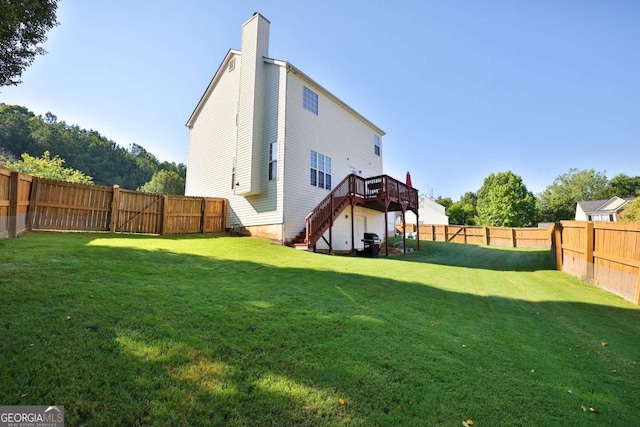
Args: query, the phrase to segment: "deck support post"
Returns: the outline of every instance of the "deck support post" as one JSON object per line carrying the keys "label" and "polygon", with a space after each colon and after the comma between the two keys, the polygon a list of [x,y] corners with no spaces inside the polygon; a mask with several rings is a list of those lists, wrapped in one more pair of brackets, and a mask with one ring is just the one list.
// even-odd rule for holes
{"label": "deck support post", "polygon": [[406,248],[406,209],[405,211],[403,207],[402,211],[402,215],[403,235],[403,252],[406,256],[407,251]]}
{"label": "deck support post", "polygon": [[352,196],[351,198],[350,204],[351,206],[351,213],[350,211],[351,219],[351,253],[355,253],[355,243],[354,222],[354,200]]}
{"label": "deck support post", "polygon": [[389,254],[388,234],[388,212],[386,206],[385,208],[385,240],[384,238],[385,244],[385,256],[388,256]]}
{"label": "deck support post", "polygon": [[420,235],[419,220],[419,216],[418,209],[416,209],[416,232],[417,248],[418,252],[420,249]]}

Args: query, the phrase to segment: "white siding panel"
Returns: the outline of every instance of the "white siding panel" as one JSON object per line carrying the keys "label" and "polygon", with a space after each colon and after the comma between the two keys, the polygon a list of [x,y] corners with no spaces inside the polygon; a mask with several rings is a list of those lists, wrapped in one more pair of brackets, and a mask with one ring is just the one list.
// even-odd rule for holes
{"label": "white siding panel", "polygon": [[264,165],[260,176],[261,182],[261,194],[246,197],[235,194],[231,187],[232,160],[236,153],[236,114],[238,102],[239,82],[238,61],[235,69],[231,72],[225,72],[208,99],[190,131],[190,142],[188,162],[186,194],[197,196],[223,197],[228,199],[229,205],[227,222],[230,226],[236,224],[247,226],[279,224],[283,223],[282,214],[284,153],[283,144],[280,144],[278,164],[278,180],[272,181],[267,180],[268,145],[274,137],[284,141],[284,87],[287,79],[283,68],[267,63],[264,100],[267,106],[264,110],[264,137],[260,144],[267,147],[261,150],[260,162]]}
{"label": "white siding panel", "polygon": [[[382,157],[374,154],[374,129],[326,96],[317,88],[311,85],[293,72],[288,72],[287,77],[287,92],[285,174],[286,175],[284,208],[285,212],[285,238],[292,238],[304,229],[306,216],[330,191],[311,186],[309,177],[310,171],[309,159],[311,150],[330,156],[332,163],[332,183],[334,188],[346,176],[351,173],[351,166],[357,169],[364,178],[382,174]],[[318,116],[302,107],[304,85],[318,94]]]}
{"label": "white siding panel", "polygon": [[[285,81],[284,70],[276,65],[265,63],[264,80],[264,116],[262,121],[263,129],[260,133],[262,136],[259,161],[261,165],[259,194],[244,197],[235,195],[232,208],[235,212],[238,219],[235,223],[240,223],[246,226],[274,224],[281,224],[283,220],[282,208],[283,198],[283,174],[284,156],[283,152],[284,128],[284,105],[279,101],[283,97]],[[268,181],[269,144],[276,141],[279,143],[278,162],[278,180]]]}
{"label": "white siding panel", "polygon": [[[351,249],[351,211],[348,206],[336,221],[332,231],[332,242],[333,250],[338,251],[347,251]],[[364,216],[366,225],[364,232],[377,234],[383,241],[385,228],[384,221],[384,213],[358,206],[354,207],[354,216]],[[364,244],[361,236],[359,239],[354,230],[354,247],[357,249],[362,249]],[[328,245],[321,238],[316,245],[317,249],[322,250],[328,250]],[[324,234],[325,239],[329,242],[329,231]],[[394,213],[389,213],[390,218]]]}
{"label": "white siding panel", "polygon": [[193,196],[222,197],[227,197],[232,194],[231,187],[232,159],[235,154],[236,132],[236,117],[239,83],[239,68],[241,57],[236,55],[236,67],[233,71],[221,70],[222,74],[209,96],[204,102],[202,110],[194,122],[189,134],[189,149],[187,162],[188,166],[187,170],[185,194]]}
{"label": "white siding panel", "polygon": [[242,36],[242,51],[243,59],[240,71],[240,90],[238,110],[237,170],[237,180],[239,184],[236,188],[236,194],[246,195],[259,193],[262,180],[263,165],[261,161],[264,153],[262,141],[263,137],[262,133],[263,129],[265,84],[265,65],[263,59],[268,53],[269,24],[267,20],[257,13],[248,22],[243,25]]}
{"label": "white siding panel", "polygon": [[[284,156],[283,150],[284,130],[284,104],[279,100],[284,97],[285,87],[285,74],[283,69],[276,65],[265,63],[263,88],[265,88],[263,96],[264,102],[264,115],[261,121],[263,128],[261,132],[262,138],[260,142],[260,155],[259,162],[261,166],[259,194],[246,196],[232,195],[228,197],[230,209],[233,215],[231,224],[240,224],[247,226],[282,224],[283,220],[282,206],[283,202],[283,178]],[[274,181],[268,181],[269,143],[279,141],[278,179]]]}

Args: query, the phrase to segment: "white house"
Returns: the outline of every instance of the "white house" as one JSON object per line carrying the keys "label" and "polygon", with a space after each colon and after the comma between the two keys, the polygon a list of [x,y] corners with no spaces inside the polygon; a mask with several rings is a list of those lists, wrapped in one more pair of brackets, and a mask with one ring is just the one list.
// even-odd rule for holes
{"label": "white house", "polygon": [[261,236],[285,243],[304,241],[307,246],[335,250],[352,250],[362,247],[365,232],[384,236],[386,226],[385,217],[388,211],[414,209],[417,202],[417,190],[399,184],[392,178],[383,175],[383,131],[289,62],[274,59],[269,56],[269,21],[257,12],[242,27],[241,50],[229,50],[186,124],[189,129],[189,144],[186,195],[213,196],[229,199],[227,224],[242,226],[253,235]]}
{"label": "white house", "polygon": [[634,199],[625,199],[615,196],[607,200],[583,201],[577,202],[575,217],[575,221],[586,221],[609,222],[618,222],[626,204],[627,204]]}
{"label": "white house", "polygon": [[440,224],[449,225],[449,219],[445,212],[445,207],[436,202],[435,200],[423,194],[419,196],[418,202],[419,206],[418,210],[419,214],[419,221],[415,214],[410,211],[405,214],[405,219],[407,224],[429,224],[442,225]]}

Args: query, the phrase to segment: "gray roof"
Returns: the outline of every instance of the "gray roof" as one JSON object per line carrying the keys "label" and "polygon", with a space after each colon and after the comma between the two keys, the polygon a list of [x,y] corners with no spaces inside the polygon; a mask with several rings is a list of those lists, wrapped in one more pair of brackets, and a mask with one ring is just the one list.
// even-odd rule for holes
{"label": "gray roof", "polygon": [[583,201],[579,201],[578,204],[581,208],[585,214],[599,212],[615,212],[634,199],[632,198],[623,199],[615,196],[610,199],[605,200]]}

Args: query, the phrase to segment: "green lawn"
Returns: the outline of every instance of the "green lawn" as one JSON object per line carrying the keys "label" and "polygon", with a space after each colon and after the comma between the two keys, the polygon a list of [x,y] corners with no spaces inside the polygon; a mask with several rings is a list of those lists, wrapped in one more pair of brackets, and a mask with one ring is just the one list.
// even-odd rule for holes
{"label": "green lawn", "polygon": [[491,248],[469,245],[422,242],[422,250],[405,256],[375,259],[315,254],[278,246],[260,239],[219,236],[165,237],[63,233],[31,233],[17,239],[0,239],[0,405],[65,405],[67,425],[278,426],[297,425],[402,426],[458,426],[471,419],[475,426],[637,426],[640,408],[640,310],[624,300],[554,270],[548,251]]}

